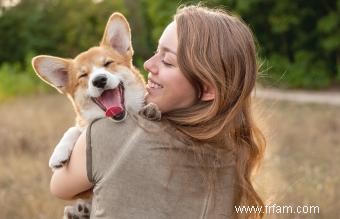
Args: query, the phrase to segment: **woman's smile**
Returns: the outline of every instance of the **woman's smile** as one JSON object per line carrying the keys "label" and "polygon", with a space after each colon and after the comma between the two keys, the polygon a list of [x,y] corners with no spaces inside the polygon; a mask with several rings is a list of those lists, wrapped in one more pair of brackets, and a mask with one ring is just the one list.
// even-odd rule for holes
{"label": "woman's smile", "polygon": [[147,93],[145,98],[147,103],[152,103],[156,104],[162,113],[168,112],[177,109],[189,107],[195,102],[196,98],[195,89],[181,71],[177,64],[177,48],[178,44],[177,37],[176,23],[172,22],[167,26],[160,39],[156,53],[148,60],[144,63],[144,67],[148,73],[148,81],[146,87]]}
{"label": "woman's smile", "polygon": [[148,81],[148,82],[146,86],[148,90],[148,88],[153,89],[160,89],[164,87],[160,84],[149,78]]}

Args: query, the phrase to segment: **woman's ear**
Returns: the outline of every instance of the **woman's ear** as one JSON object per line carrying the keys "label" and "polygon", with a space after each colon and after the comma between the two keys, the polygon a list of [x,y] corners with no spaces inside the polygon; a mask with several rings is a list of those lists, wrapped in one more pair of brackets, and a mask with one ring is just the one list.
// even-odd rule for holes
{"label": "woman's ear", "polygon": [[203,94],[201,96],[201,100],[204,101],[209,101],[215,99],[215,90],[212,86],[204,85],[203,88]]}

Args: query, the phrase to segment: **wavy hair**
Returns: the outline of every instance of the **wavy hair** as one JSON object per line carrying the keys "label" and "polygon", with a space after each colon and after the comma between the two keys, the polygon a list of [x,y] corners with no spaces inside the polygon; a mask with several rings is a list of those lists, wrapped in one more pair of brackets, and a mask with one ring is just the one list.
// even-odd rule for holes
{"label": "wavy hair", "polygon": [[[201,6],[185,6],[178,9],[174,17],[177,27],[178,44],[177,57],[179,68],[195,89],[198,99],[194,106],[165,113],[164,117],[178,130],[190,137],[197,142],[212,142],[217,148],[232,148],[236,161],[236,180],[234,200],[235,206],[264,206],[263,202],[255,190],[251,181],[252,173],[262,159],[266,142],[263,134],[254,121],[251,106],[251,93],[254,89],[258,71],[254,38],[250,28],[238,17],[220,9],[211,9]],[[212,87],[215,91],[215,98],[211,101],[199,101],[205,85]],[[242,216],[248,218],[263,218],[263,213],[253,213]],[[242,217],[234,212],[235,217]],[[196,152],[200,154],[199,148]]]}

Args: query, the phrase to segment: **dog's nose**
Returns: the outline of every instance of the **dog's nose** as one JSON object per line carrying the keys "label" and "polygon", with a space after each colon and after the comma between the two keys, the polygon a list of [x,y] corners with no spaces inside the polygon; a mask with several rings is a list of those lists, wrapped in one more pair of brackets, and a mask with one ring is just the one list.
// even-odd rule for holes
{"label": "dog's nose", "polygon": [[92,83],[95,87],[100,88],[104,88],[106,84],[107,80],[107,77],[102,75],[100,75],[93,79]]}

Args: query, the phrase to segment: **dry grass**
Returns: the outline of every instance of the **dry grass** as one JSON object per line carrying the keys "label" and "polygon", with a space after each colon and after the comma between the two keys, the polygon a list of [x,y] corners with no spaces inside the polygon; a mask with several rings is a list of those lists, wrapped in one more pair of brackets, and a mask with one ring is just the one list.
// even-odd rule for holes
{"label": "dry grass", "polygon": [[[336,173],[340,173],[340,135],[340,108],[317,105],[304,105],[285,102],[262,101],[262,118],[267,127],[268,145],[265,161],[256,179],[257,185],[267,203],[275,203],[279,205],[320,205],[320,214],[302,214],[298,215],[280,214],[267,215],[268,218],[337,218],[337,211],[340,207],[340,176]],[[62,218],[62,212],[65,202],[58,200],[49,194],[49,181],[51,173],[47,164],[49,156],[53,148],[66,129],[73,124],[73,114],[70,104],[62,95],[50,95],[25,98],[20,98],[0,105],[0,112],[2,116],[0,120],[0,219],[44,218],[57,219]]]}
{"label": "dry grass", "polygon": [[260,171],[256,178],[257,186],[262,193],[267,204],[276,204],[280,206],[320,206],[320,214],[269,214],[266,218],[334,218],[338,218],[338,210],[340,206],[340,177],[338,174],[340,170],[340,107],[332,107],[324,105],[303,104],[299,104],[287,102],[274,102],[263,101],[261,105],[264,110],[262,118],[266,118],[267,135],[268,145],[264,162]]}
{"label": "dry grass", "polygon": [[17,219],[30,218],[35,219],[58,218],[62,217],[64,202],[58,200],[49,193],[49,181],[51,172],[48,166],[48,159],[53,149],[53,147],[66,129],[73,124],[73,111],[66,99],[62,95],[56,96],[42,96],[16,99],[0,105],[1,124],[0,127],[0,212],[0,219]]}

